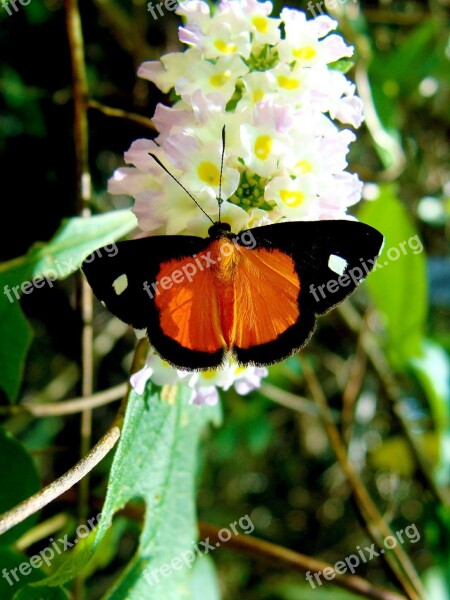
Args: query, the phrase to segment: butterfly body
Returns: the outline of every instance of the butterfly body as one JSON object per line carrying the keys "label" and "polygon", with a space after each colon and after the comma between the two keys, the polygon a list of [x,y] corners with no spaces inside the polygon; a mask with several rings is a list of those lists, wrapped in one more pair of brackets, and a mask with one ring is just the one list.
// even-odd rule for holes
{"label": "butterfly body", "polygon": [[241,365],[265,365],[281,360],[299,349],[307,342],[315,327],[316,316],[326,312],[349,295],[374,265],[383,241],[382,235],[370,226],[357,221],[288,222],[250,229],[234,235],[228,223],[218,222],[210,227],[207,238],[188,236],[157,236],[117,243],[118,252],[113,258],[101,252],[94,261],[83,263],[83,270],[95,293],[116,316],[138,329],[146,329],[150,341],[160,355],[176,367],[193,370],[219,367],[230,355]]}

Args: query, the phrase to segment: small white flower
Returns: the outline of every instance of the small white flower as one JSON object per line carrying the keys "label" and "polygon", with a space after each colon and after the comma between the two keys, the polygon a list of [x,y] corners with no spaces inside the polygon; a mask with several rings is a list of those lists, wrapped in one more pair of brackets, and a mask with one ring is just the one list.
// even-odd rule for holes
{"label": "small white flower", "polygon": [[239,367],[234,364],[226,364],[222,369],[197,372],[190,372],[178,370],[167,362],[160,358],[154,351],[150,350],[147,357],[145,366],[131,376],[130,382],[134,390],[140,395],[144,393],[147,381],[151,380],[156,386],[181,384],[188,386],[191,390],[189,402],[200,406],[204,404],[213,405],[218,401],[218,389],[229,390],[233,385],[238,394],[245,395],[261,386],[261,378],[268,376],[268,369],[257,367]]}
{"label": "small white flower", "polygon": [[207,61],[198,61],[190,66],[177,80],[175,87],[176,92],[182,97],[184,101],[189,103],[192,96],[197,90],[202,90],[206,94],[220,94],[226,103],[229,99],[230,100],[235,90],[237,80],[243,75],[248,72],[248,68],[241,59],[241,58],[235,55],[220,57],[215,64]]}
{"label": "small white flower", "polygon": [[143,78],[152,81],[163,93],[168,93],[175,85],[179,77],[188,71],[192,65],[197,64],[200,59],[200,54],[195,48],[182,53],[176,52],[163,55],[159,61],[149,61],[142,63],[138,70],[138,75]]}
{"label": "small white flower", "polygon": [[228,167],[225,160],[222,176],[222,181],[220,180],[221,158],[221,138],[208,144],[200,144],[196,137],[181,133],[171,137],[166,141],[165,150],[172,163],[183,170],[181,181],[186,188],[192,193],[198,193],[208,187],[213,191],[215,199],[219,194],[219,188],[221,182],[221,196],[224,201],[234,194],[239,184],[240,174],[236,169]]}
{"label": "small white flower", "polygon": [[293,122],[292,115],[288,109],[274,104],[269,101],[263,101],[255,106],[253,113],[253,124],[245,124],[241,126],[241,138],[243,145],[243,160],[248,169],[262,177],[272,177],[277,170],[279,160],[290,150],[291,142],[287,134]]}
{"label": "small white flower", "polygon": [[283,215],[289,220],[300,220],[304,219],[311,220],[318,217],[317,199],[314,193],[315,185],[315,179],[309,174],[293,179],[289,176],[274,177],[266,187],[265,195],[266,199],[275,201]]}
{"label": "small white flower", "polygon": [[277,44],[280,39],[280,34],[279,25],[282,19],[268,18],[272,11],[273,7],[271,2],[259,2],[255,0],[248,0],[236,1],[223,0],[220,5],[221,10],[224,18],[234,18],[236,22],[248,29],[252,35],[254,45],[260,45],[264,44],[273,45]]}
{"label": "small white flower", "polygon": [[247,107],[252,110],[257,103],[272,98],[272,99],[277,95],[276,88],[276,81],[273,75],[269,70],[264,72],[255,72],[249,73],[242,77],[242,81],[245,87],[245,90],[241,99],[238,105],[240,111]]}

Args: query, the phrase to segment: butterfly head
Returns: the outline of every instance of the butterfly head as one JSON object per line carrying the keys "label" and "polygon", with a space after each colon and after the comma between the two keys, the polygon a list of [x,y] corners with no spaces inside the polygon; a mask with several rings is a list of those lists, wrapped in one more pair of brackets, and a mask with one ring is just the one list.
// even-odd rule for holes
{"label": "butterfly head", "polygon": [[224,237],[228,237],[231,233],[231,226],[227,223],[219,221],[216,222],[209,228],[208,233],[209,237],[213,240],[216,240]]}

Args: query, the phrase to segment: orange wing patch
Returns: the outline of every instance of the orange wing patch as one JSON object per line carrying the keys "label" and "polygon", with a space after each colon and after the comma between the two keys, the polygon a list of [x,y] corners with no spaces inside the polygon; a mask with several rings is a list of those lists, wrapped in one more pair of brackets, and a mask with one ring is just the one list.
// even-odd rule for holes
{"label": "orange wing patch", "polygon": [[189,257],[178,260],[172,260],[162,264],[157,277],[157,285],[155,295],[155,301],[160,313],[160,325],[163,333],[177,342],[182,346],[191,350],[213,353],[224,347],[225,343],[221,330],[219,308],[215,287],[215,280],[213,270],[205,267],[205,262],[201,263],[201,256],[196,258]]}
{"label": "orange wing patch", "polygon": [[241,256],[234,280],[234,320],[231,332],[231,346],[235,346],[245,349],[273,341],[288,328],[296,323],[300,315],[298,304],[298,299],[300,291],[300,281],[292,259],[284,253],[276,249],[270,250],[263,248],[248,249],[240,246],[239,251]]}
{"label": "orange wing patch", "polygon": [[163,332],[182,346],[191,350],[213,353],[224,347],[232,350],[234,346],[245,349],[276,340],[282,333],[297,321],[300,315],[298,304],[300,282],[293,260],[286,254],[276,249],[270,250],[260,247],[252,249],[237,245],[224,238],[211,242],[207,249],[195,256],[163,263],[157,277],[159,287],[156,292],[155,301],[160,313],[160,324]]}

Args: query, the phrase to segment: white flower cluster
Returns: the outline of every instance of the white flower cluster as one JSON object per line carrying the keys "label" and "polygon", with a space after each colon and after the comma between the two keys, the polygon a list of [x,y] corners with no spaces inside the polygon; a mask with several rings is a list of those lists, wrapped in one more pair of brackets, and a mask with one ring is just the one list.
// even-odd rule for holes
{"label": "white flower cluster", "polygon": [[142,395],[145,389],[146,384],[149,379],[155,384],[160,386],[168,384],[174,385],[179,384],[187,385],[191,389],[190,403],[198,405],[215,405],[218,400],[218,387],[227,391],[232,385],[238,394],[244,395],[260,387],[261,379],[268,374],[267,368],[251,367],[244,368],[233,365],[229,365],[220,370],[211,370],[199,372],[192,372],[177,370],[152,351],[150,351],[143,369],[131,376],[131,384],[137,393]]}
{"label": "white flower cluster", "polygon": [[[346,218],[346,208],[360,200],[362,186],[357,176],[346,172],[348,145],[356,138],[351,130],[338,128],[334,120],[358,127],[362,120],[362,102],[354,93],[354,85],[331,64],[351,55],[353,50],[338,35],[329,33],[337,23],[326,15],[307,20],[303,12],[284,8],[279,19],[269,17],[272,7],[270,2],[224,0],[212,16],[207,3],[193,0],[179,3],[177,11],[187,22],[179,31],[180,40],[190,47],[186,51],[166,54],[160,60],[142,63],[138,75],[154,82],[164,93],[174,90],[177,100],[173,106],[158,105],[153,120],[160,134],[155,141],[142,139],[134,142],[124,158],[132,167],[117,169],[108,187],[112,193],[129,194],[135,198],[134,210],[142,230],[151,234],[193,234],[206,235],[209,223],[190,199],[148,155],[153,151],[193,195],[212,218],[217,219],[222,126],[226,124],[227,144],[222,191],[224,220],[230,223],[234,231],[281,220],[308,220]],[[285,32],[282,39],[280,24]]]}
{"label": "white flower cluster", "polygon": [[[125,162],[132,166],[118,169],[109,182],[110,193],[132,195],[136,201],[133,210],[137,217],[140,229],[148,235],[185,234],[206,236],[210,223],[188,196],[160,167],[148,153],[153,152],[189,191],[213,220],[217,220],[222,142],[221,131],[226,125],[226,147],[221,193],[223,202],[221,208],[222,220],[230,224],[233,232],[282,220],[313,220],[347,218],[346,209],[360,200],[362,185],[357,176],[346,171],[348,146],[356,138],[352,131],[336,124],[349,124],[356,128],[363,121],[361,100],[355,95],[355,87],[333,63],[351,56],[353,51],[340,36],[330,33],[338,24],[326,15],[308,20],[302,11],[284,8],[279,18],[271,18],[272,3],[253,0],[223,0],[212,15],[207,3],[197,0],[180,2],[177,11],[186,21],[179,31],[179,40],[189,47],[186,51],[166,54],[158,61],[143,62],[138,73],[175,98],[173,106],[157,105],[153,121],[160,135],[154,140],[138,139],[125,154]],[[188,383],[199,382],[204,375],[195,374]],[[158,372],[153,355],[148,368]]]}

